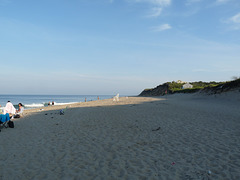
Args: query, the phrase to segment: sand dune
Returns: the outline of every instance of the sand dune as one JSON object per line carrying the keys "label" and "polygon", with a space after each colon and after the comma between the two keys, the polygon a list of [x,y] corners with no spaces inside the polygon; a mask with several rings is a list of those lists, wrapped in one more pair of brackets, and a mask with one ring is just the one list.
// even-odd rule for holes
{"label": "sand dune", "polygon": [[[240,179],[240,110],[240,92],[236,92],[219,96],[181,95],[166,96],[163,98],[121,97],[119,102],[114,102],[110,99],[76,104],[69,106],[58,106],[48,107],[43,110],[38,109],[26,111],[24,118],[14,119],[15,129],[3,129],[0,133],[0,149],[1,153],[0,162],[0,179],[6,180],[17,179],[112,179],[215,179]],[[66,110],[64,115],[59,114],[60,109]]]}

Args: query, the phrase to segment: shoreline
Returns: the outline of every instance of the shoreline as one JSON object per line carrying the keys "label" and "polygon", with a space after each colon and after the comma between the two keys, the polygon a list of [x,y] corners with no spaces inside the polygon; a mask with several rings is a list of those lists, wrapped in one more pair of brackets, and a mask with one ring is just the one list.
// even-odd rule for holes
{"label": "shoreline", "polygon": [[[126,97],[122,97],[118,98],[121,100],[117,101],[113,101],[113,98],[98,100],[84,102],[80,102],[71,104],[63,105],[52,105],[44,107],[40,107],[31,109],[28,109],[24,110],[24,116],[28,115],[28,116],[33,114],[36,113],[40,112],[57,111],[71,109],[75,108],[90,107],[108,106],[123,105],[129,105],[142,102],[148,101],[150,99],[155,100],[161,99],[165,99],[161,97],[144,97],[132,96],[128,96]],[[138,98],[142,100],[138,100],[136,99],[133,101],[132,102],[131,98]]]}
{"label": "shoreline", "polygon": [[54,103],[54,105],[61,105],[84,102],[87,101],[92,101],[100,99],[108,99],[113,97],[113,95],[0,95],[0,105],[5,106],[6,102],[11,101],[15,108],[18,108],[18,103],[22,103],[25,108],[26,109],[43,108],[48,106],[49,103],[51,106],[53,101]]}
{"label": "shoreline", "polygon": [[234,99],[227,101],[223,98],[194,95],[184,95],[156,97],[121,97],[119,102],[115,102],[111,99],[79,103],[67,108],[64,115],[60,115],[59,111],[67,106],[52,106],[42,111],[36,110],[32,111],[26,110],[26,115],[22,118],[14,120],[15,129],[3,129],[1,133],[0,145],[0,151],[6,154],[0,158],[0,166],[12,166],[7,172],[0,168],[0,178],[4,180],[10,179],[157,179],[239,179],[240,163],[236,160],[240,158],[240,136],[239,132],[240,126],[239,120],[240,114],[239,110],[240,100],[239,93]]}

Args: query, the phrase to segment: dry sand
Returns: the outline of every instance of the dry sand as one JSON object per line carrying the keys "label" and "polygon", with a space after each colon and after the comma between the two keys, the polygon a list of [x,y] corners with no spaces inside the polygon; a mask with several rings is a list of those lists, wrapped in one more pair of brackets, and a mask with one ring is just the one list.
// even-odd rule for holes
{"label": "dry sand", "polygon": [[[66,107],[55,106],[46,108],[41,111],[37,109],[25,112],[25,117],[14,120],[15,129],[3,129],[0,133],[0,180],[21,180],[44,179],[54,180],[83,179],[154,179],[185,180],[189,179],[236,180],[240,179],[240,92],[234,92],[215,96],[199,95],[179,95],[165,96],[164,98],[122,97],[119,102],[114,102],[110,99],[76,104]],[[64,115],[59,115],[59,110],[63,108],[66,110]]]}

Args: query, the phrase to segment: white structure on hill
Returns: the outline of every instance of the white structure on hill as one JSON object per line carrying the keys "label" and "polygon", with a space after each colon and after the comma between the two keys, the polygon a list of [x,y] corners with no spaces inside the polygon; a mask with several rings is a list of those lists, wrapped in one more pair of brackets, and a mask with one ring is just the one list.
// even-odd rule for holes
{"label": "white structure on hill", "polygon": [[189,84],[191,83],[187,83],[183,85],[182,88],[182,89],[186,89],[193,88],[193,85]]}
{"label": "white structure on hill", "polygon": [[187,83],[187,82],[179,80],[177,80],[177,83],[180,84]]}

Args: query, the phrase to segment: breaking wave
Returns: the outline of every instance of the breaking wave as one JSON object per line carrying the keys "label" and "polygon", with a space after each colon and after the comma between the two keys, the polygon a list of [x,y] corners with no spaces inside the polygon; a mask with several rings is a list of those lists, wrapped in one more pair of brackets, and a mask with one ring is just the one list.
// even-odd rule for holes
{"label": "breaking wave", "polygon": [[25,104],[24,107],[31,108],[44,107],[44,104],[38,104],[32,103],[34,104]]}

